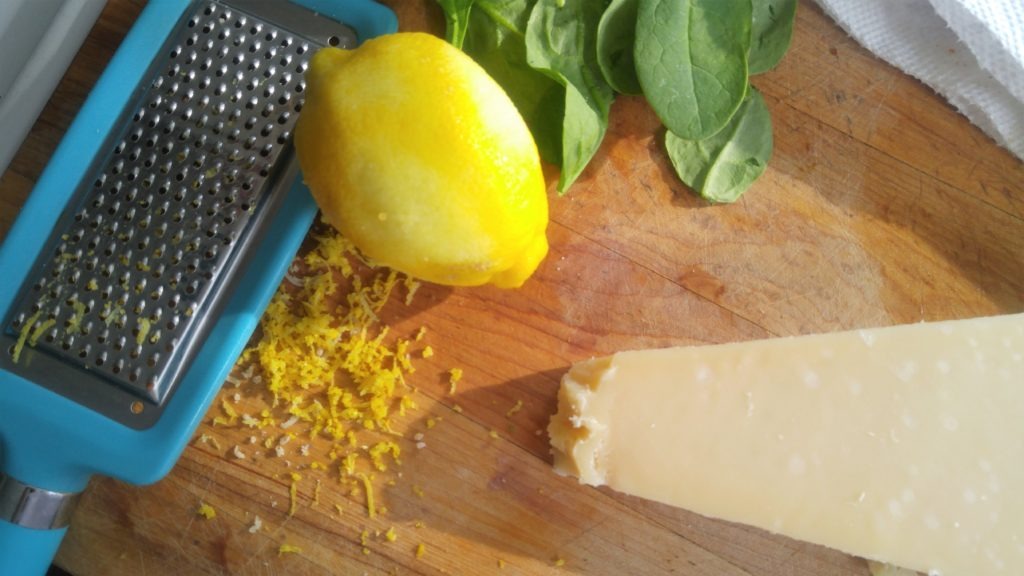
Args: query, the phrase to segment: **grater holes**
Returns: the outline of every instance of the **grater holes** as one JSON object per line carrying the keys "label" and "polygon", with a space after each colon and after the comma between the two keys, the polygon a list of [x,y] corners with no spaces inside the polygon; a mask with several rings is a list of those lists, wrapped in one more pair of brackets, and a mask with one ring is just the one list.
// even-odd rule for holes
{"label": "grater holes", "polygon": [[340,37],[336,36],[337,35],[332,35],[328,40],[328,45],[333,46],[331,47],[336,47],[341,44],[340,43],[341,41]]}

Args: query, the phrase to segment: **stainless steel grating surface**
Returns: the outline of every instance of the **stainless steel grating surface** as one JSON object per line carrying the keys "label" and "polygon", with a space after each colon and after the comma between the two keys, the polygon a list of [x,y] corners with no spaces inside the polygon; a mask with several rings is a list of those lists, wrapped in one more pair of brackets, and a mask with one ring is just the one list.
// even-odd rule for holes
{"label": "stainless steel grating surface", "polygon": [[254,9],[264,3],[295,27],[310,22],[331,34],[312,38],[291,31],[250,11],[214,1],[198,2],[154,66],[136,104],[127,111],[110,137],[107,154],[79,186],[73,212],[65,215],[35,276],[22,290],[21,298],[6,326],[8,344],[2,352],[7,365],[41,361],[42,354],[80,368],[154,405],[163,403],[195,353],[210,316],[275,201],[294,176],[290,147],[291,132],[303,102],[303,72],[312,53],[323,43],[355,45],[354,33],[303,10],[283,3],[236,2]]}

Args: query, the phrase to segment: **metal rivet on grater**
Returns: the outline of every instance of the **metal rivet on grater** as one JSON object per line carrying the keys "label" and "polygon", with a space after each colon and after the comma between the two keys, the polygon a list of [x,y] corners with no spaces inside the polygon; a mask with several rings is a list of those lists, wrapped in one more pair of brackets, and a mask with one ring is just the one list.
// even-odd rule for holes
{"label": "metal rivet on grater", "polygon": [[[286,2],[236,1],[231,3],[203,1],[185,18],[150,71],[147,85],[108,138],[107,155],[96,160],[93,172],[87,174],[51,240],[49,250],[37,265],[34,281],[27,282],[6,325],[0,363],[13,371],[34,372],[35,380],[128,424],[139,414],[139,397],[151,406],[161,406],[195,354],[229,283],[270,211],[295,174],[290,147],[291,132],[303,102],[303,72],[316,47],[337,42],[353,47],[356,39],[350,29]],[[118,385],[81,393],[78,387],[60,385],[50,370],[59,364],[87,370],[89,378]]]}

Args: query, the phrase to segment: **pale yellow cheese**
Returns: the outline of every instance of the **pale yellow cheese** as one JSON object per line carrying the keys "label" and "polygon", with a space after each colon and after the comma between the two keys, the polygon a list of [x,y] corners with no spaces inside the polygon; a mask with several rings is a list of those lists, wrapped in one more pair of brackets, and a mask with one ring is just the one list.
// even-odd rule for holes
{"label": "pale yellow cheese", "polygon": [[549,425],[556,469],[595,486],[605,484],[616,490],[842,550],[858,556],[941,576],[1024,575],[1024,315],[1004,316],[709,346],[626,352],[576,364],[562,380],[558,411]]}

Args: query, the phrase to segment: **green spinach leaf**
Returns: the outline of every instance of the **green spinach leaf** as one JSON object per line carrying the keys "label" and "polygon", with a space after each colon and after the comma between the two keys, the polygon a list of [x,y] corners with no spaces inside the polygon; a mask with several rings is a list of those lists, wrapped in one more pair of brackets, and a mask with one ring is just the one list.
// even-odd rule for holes
{"label": "green spinach leaf", "polygon": [[727,124],[744,99],[748,87],[747,57],[749,50],[752,13],[751,0],[639,0],[635,50],[636,72],[645,96],[661,120],[670,131],[685,139],[700,140],[715,134]]}
{"label": "green spinach leaf", "polygon": [[498,82],[513,101],[529,127],[542,159],[553,164],[561,164],[562,121],[564,106],[564,88],[548,76],[533,69],[526,61],[525,32],[530,13],[537,0],[477,0],[471,15],[463,49]]}
{"label": "green spinach leaf", "polygon": [[470,16],[475,0],[437,0],[445,15],[446,21],[446,37],[447,41],[457,48],[461,49],[466,35]]}
{"label": "green spinach leaf", "polygon": [[600,20],[597,35],[597,60],[605,79],[616,91],[626,94],[641,94],[641,88],[637,78],[634,57],[634,48],[636,32],[638,0],[612,0]]}
{"label": "green spinach leaf", "polygon": [[764,171],[772,153],[773,145],[771,118],[762,95],[752,87],[740,108],[726,127],[714,135],[704,140],[686,140],[668,131],[665,143],[669,157],[680,179],[703,197],[713,202],[726,203],[735,201]]}
{"label": "green spinach leaf", "polygon": [[748,63],[749,74],[753,75],[769,71],[777,65],[789,48],[795,19],[797,0],[752,0],[752,21],[751,42]]}
{"label": "green spinach leaf", "polygon": [[527,61],[532,67],[549,75],[565,87],[564,115],[562,123],[562,160],[558,190],[562,195],[578,177],[597,151],[606,133],[611,104],[614,98],[614,91],[605,81],[596,62],[596,38],[598,25],[603,11],[603,3],[592,0],[538,0],[531,13],[526,30]]}

